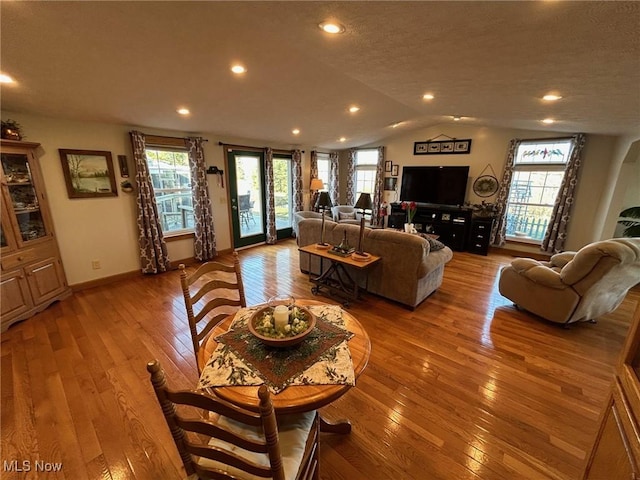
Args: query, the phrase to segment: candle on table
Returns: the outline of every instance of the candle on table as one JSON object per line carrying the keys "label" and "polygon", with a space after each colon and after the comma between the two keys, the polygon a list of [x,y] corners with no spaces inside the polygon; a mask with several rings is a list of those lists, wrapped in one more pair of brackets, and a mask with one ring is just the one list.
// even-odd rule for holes
{"label": "candle on table", "polygon": [[280,332],[284,332],[285,325],[289,324],[288,323],[289,317],[289,310],[287,306],[283,305],[277,305],[274,309],[273,318],[274,316],[274,324],[276,331]]}

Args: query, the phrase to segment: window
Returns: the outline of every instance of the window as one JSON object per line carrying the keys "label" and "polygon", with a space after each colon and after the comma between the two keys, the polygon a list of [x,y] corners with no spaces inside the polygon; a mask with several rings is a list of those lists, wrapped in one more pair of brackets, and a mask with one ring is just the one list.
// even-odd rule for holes
{"label": "window", "polygon": [[273,160],[274,178],[274,196],[276,220],[276,229],[292,228],[293,218],[292,183],[291,160],[291,156],[274,156]]}
{"label": "window", "polygon": [[177,149],[152,147],[154,148],[146,148],[147,163],[153,187],[160,220],[165,235],[178,234],[193,232],[194,222],[190,172],[188,155],[185,150]]}
{"label": "window", "polygon": [[330,176],[330,164],[329,155],[325,153],[318,153],[317,156],[318,178],[323,181],[323,190],[329,190]]}
{"label": "window", "polygon": [[548,141],[522,142],[518,147],[514,161],[514,169],[506,211],[506,233],[507,239],[539,244],[542,242],[551,216],[555,200],[558,194],[573,144],[570,138]]}
{"label": "window", "polygon": [[373,195],[374,191],[378,161],[378,149],[368,149],[366,150],[359,150],[356,152],[355,169],[355,192],[360,193],[369,193]]}

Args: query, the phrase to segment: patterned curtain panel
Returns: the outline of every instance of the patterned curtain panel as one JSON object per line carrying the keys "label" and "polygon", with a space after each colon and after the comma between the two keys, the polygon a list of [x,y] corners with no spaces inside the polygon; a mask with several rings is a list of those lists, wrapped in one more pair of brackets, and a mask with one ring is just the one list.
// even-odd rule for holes
{"label": "patterned curtain panel", "polygon": [[[317,151],[313,150],[310,153],[310,183],[314,178],[318,178],[319,173],[318,172],[318,162]],[[318,197],[318,192],[313,192],[310,197],[310,201],[309,210],[311,211],[315,211],[315,204]]]}
{"label": "patterned curtain panel", "polygon": [[213,259],[216,255],[216,240],[214,230],[211,203],[209,195],[206,174],[206,168],[203,149],[202,147],[203,139],[199,137],[195,138],[187,137],[185,141],[188,153],[191,177],[192,181],[192,195],[194,222],[195,237],[194,244],[194,255],[196,260],[201,261],[207,261]]}
{"label": "patterned curtain panel", "polygon": [[133,130],[130,134],[133,150],[133,155],[136,166],[137,200],[137,221],[139,232],[139,248],[141,263],[141,269],[143,273],[157,273],[167,271],[170,267],[170,263],[159,217],[153,188],[146,160],[145,143],[145,135]]}
{"label": "patterned curtain panel", "polygon": [[317,151],[313,150],[310,153],[310,180],[315,179],[313,178],[318,178],[318,162]]}
{"label": "patterned curtain panel", "polygon": [[506,241],[506,209],[514,168],[515,155],[522,140],[516,139],[512,139],[509,146],[503,176],[500,185],[496,202],[496,220],[492,229],[490,240],[491,245],[500,247],[504,245]]}
{"label": "patterned curtain panel", "polygon": [[550,222],[541,246],[541,250],[550,254],[561,252],[564,246],[567,230],[571,217],[571,211],[575,200],[574,195],[578,180],[579,171],[582,163],[581,156],[586,137],[581,133],[573,136],[573,146],[558,195],[555,201]]}
{"label": "patterned curtain panel", "polygon": [[347,166],[347,177],[346,194],[345,205],[355,205],[356,200],[355,195],[355,171],[356,155],[357,149],[353,148],[349,150]]}
{"label": "patterned curtain panel", "polygon": [[376,174],[373,197],[372,200],[373,209],[372,214],[372,225],[378,225],[379,220],[379,210],[383,200],[384,184],[384,174],[385,152],[385,147],[381,145],[378,149],[378,162],[376,170]]}
{"label": "patterned curtain panel", "polygon": [[265,150],[265,172],[266,194],[266,212],[267,218],[266,241],[267,244],[275,244],[277,241],[277,237],[275,217],[274,177],[273,162],[273,153],[271,148],[267,147]]}
{"label": "patterned curtain panel", "polygon": [[[334,205],[340,205],[339,200],[339,169],[338,152],[333,152],[329,154],[330,166],[329,192],[331,200]],[[317,163],[316,166],[317,169]]]}
{"label": "patterned curtain panel", "polygon": [[292,176],[293,188],[292,192],[293,196],[293,211],[296,212],[304,210],[303,199],[303,192],[302,169],[302,156],[300,150],[293,150],[292,155]]}

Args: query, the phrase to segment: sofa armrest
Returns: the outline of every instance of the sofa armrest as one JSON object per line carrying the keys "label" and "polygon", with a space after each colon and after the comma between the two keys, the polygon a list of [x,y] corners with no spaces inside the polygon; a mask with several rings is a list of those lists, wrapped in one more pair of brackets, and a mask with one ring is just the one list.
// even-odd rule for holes
{"label": "sofa armrest", "polygon": [[511,266],[517,273],[537,284],[557,289],[563,289],[567,288],[567,285],[563,283],[558,272],[533,259],[527,258],[518,258],[512,261]]}
{"label": "sofa armrest", "polygon": [[550,260],[550,263],[552,266],[562,268],[574,258],[577,252],[566,251],[566,252],[559,253],[552,256]]}

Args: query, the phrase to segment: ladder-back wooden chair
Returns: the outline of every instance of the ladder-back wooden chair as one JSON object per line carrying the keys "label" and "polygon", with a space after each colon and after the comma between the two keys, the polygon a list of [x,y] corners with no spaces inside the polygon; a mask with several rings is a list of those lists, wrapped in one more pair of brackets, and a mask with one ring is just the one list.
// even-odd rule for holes
{"label": "ladder-back wooden chair", "polygon": [[201,348],[203,341],[216,324],[241,308],[246,306],[246,302],[237,252],[233,252],[234,260],[233,266],[217,262],[208,262],[203,264],[192,274],[188,276],[184,264],[178,265],[181,271],[180,276],[187,315],[199,374],[202,370],[207,360],[204,356]]}
{"label": "ladder-back wooden chair", "polygon": [[269,391],[263,384],[258,391],[259,401],[259,412],[248,411],[233,404],[201,392],[188,390],[174,391],[168,388],[164,372],[159,362],[155,360],[147,364],[152,385],[188,476],[194,474],[201,479],[249,479],[272,478],[278,480],[319,479],[319,419],[316,411],[284,416],[277,421]]}

